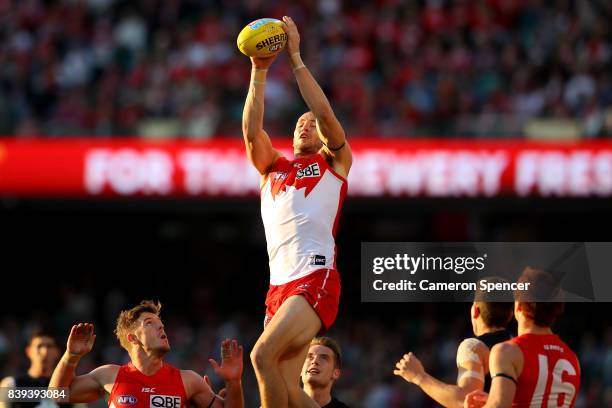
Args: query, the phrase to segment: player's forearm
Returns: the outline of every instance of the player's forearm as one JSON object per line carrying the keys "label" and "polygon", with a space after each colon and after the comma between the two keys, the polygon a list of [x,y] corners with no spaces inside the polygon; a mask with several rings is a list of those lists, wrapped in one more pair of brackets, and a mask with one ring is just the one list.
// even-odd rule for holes
{"label": "player's forearm", "polygon": [[467,392],[458,386],[444,383],[438,380],[427,373],[424,374],[413,382],[420,387],[424,392],[443,406],[449,408],[462,408],[464,399]]}
{"label": "player's forearm", "polygon": [[229,381],[225,383],[226,389],[226,394],[224,402],[225,402],[224,407],[227,408],[244,408],[244,399],[242,385],[240,379],[235,381]]}
{"label": "player's forearm", "polygon": [[320,125],[325,126],[331,126],[336,119],[329,101],[321,88],[306,66],[304,64],[299,53],[294,53],[291,57],[291,62],[301,95],[309,109],[315,116]]}
{"label": "player's forearm", "polygon": [[49,388],[69,388],[75,377],[75,370],[81,357],[67,352],[66,351],[60,360],[54,370],[48,385]]}
{"label": "player's forearm", "polygon": [[55,388],[60,387],[69,387],[73,380],[74,380],[76,367],[81,357],[76,355],[65,352],[64,354],[58,363],[52,375],[49,383],[49,387]]}
{"label": "player's forearm", "polygon": [[244,137],[251,142],[256,136],[260,134],[263,128],[264,106],[264,98],[265,84],[267,73],[267,69],[257,69],[253,66],[251,73],[249,88],[243,112],[243,122],[242,124]]}

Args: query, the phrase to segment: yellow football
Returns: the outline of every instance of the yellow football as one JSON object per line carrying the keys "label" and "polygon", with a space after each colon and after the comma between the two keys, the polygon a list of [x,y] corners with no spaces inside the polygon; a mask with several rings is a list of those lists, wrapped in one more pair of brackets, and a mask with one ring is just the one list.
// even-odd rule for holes
{"label": "yellow football", "polygon": [[242,29],[237,39],[237,46],[242,53],[250,57],[269,57],[279,52],[285,47],[287,40],[287,35],[283,28],[283,24],[280,20],[269,18],[261,18],[250,23]]}

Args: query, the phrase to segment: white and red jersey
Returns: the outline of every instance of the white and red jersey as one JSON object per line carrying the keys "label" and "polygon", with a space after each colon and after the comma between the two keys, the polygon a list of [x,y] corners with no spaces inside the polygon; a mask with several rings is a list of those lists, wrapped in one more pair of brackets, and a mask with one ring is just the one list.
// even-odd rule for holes
{"label": "white and red jersey", "polygon": [[554,334],[544,335],[524,334],[509,341],[518,345],[522,351],[524,362],[522,371],[517,381],[517,388],[512,408],[547,408],[551,407],[564,408],[570,408],[574,406],[580,385],[580,365],[574,352]]}
{"label": "white and red jersey", "polygon": [[270,285],[280,285],[298,279],[318,270],[326,268],[335,270],[335,234],[340,211],[347,189],[347,180],[333,170],[321,154],[316,154],[311,156],[295,158],[292,162],[284,157],[278,158],[271,169],[261,191],[261,212],[266,235],[270,272]]}

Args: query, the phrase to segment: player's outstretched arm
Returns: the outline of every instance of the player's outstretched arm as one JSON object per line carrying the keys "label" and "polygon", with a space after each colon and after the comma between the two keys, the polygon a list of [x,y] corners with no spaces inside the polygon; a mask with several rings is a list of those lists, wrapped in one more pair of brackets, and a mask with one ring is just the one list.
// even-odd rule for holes
{"label": "player's outstretched arm", "polygon": [[261,175],[267,174],[269,168],[280,155],[278,151],[273,148],[269,137],[263,128],[264,104],[264,99],[265,83],[267,75],[267,71],[277,55],[266,58],[251,58],[252,66],[249,88],[243,112],[242,126],[247,155],[249,159]]}
{"label": "player's outstretched arm", "polygon": [[482,389],[483,383],[478,383],[474,381],[460,382],[459,385],[448,384],[441,381],[432,376],[425,371],[421,363],[413,353],[407,353],[396,365],[394,374],[399,376],[412,383],[418,386],[433,399],[444,407],[459,408],[463,407],[463,403],[466,395],[470,392],[477,389]]}
{"label": "player's outstretched arm", "polygon": [[317,82],[303,62],[300,52],[300,36],[296,25],[290,17],[285,16],[283,19],[288,37],[287,44],[287,49],[299,89],[305,102],[310,110],[315,115],[319,136],[326,147],[326,151],[331,158],[342,166],[346,177],[352,164],[352,155],[350,147],[346,141],[345,132],[335,115],[328,99]]}
{"label": "player's outstretched arm", "polygon": [[72,327],[67,343],[67,347],[66,351],[58,363],[53,373],[49,383],[49,388],[68,388],[69,400],[72,403],[85,403],[92,402],[100,398],[104,391],[104,384],[111,382],[110,377],[115,377],[119,367],[112,365],[99,367],[85,375],[75,377],[75,370],[81,358],[91,350],[96,337],[93,324],[85,323],[80,323]]}

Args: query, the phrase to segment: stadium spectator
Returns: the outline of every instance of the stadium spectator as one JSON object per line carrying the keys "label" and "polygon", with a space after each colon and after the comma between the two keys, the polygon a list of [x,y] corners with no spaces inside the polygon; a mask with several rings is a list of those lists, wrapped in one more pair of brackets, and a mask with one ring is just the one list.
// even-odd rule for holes
{"label": "stadium spectator", "polygon": [[[552,126],[560,120],[571,121],[586,137],[612,136],[612,30],[607,22],[612,18],[612,2],[461,0],[433,0],[409,2],[382,0],[361,5],[339,0],[320,0],[313,2],[232,2],[94,0],[82,1],[0,0],[0,62],[0,134],[26,136],[126,135],[191,137],[240,136],[240,119],[249,64],[235,46],[235,36],[246,23],[262,16],[295,15],[309,46],[303,51],[328,94],[348,134],[368,136],[515,136],[523,134],[533,120]],[[272,135],[285,135],[293,126],[286,121],[304,109],[297,94],[286,85],[290,71],[280,63],[271,72],[267,93],[284,95],[269,99],[284,101],[267,120]]]}

